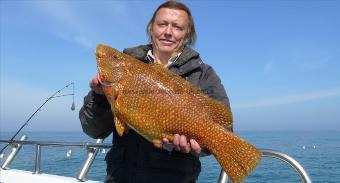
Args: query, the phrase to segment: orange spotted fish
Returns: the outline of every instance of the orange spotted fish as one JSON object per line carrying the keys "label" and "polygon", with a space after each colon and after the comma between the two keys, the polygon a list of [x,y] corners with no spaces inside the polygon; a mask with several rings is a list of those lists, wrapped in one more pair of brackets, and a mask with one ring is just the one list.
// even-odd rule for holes
{"label": "orange spotted fish", "polygon": [[114,121],[118,134],[122,135],[132,129],[151,142],[156,143],[162,143],[161,139],[166,138],[172,141],[174,134],[181,134],[187,136],[188,139],[195,139],[201,146],[209,149],[234,183],[242,182],[246,176],[250,174],[261,160],[261,153],[253,146],[226,129],[232,126],[232,115],[230,109],[218,101],[210,98],[205,95],[188,82],[176,75],[159,64],[147,64],[105,45],[99,45],[96,49],[96,56],[98,68],[98,77],[103,87],[104,92],[110,104],[115,117]]}

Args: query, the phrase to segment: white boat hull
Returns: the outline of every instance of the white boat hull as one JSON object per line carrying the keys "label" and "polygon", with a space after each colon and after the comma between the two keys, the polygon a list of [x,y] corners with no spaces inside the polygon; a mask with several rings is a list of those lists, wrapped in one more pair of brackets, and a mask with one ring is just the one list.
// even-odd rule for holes
{"label": "white boat hull", "polygon": [[[19,170],[15,169],[3,170],[5,169],[0,169],[0,183],[75,183],[82,182],[75,178],[62,176],[47,174],[42,173],[40,174],[35,174],[31,172],[27,171]],[[85,183],[99,183],[101,182],[88,180],[89,181],[85,181]]]}

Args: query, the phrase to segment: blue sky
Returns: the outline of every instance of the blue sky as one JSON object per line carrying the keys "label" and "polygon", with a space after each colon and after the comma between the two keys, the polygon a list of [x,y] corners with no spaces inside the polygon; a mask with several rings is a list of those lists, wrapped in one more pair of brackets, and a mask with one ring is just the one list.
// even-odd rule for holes
{"label": "blue sky", "polygon": [[[212,65],[221,78],[230,98],[236,130],[340,130],[340,2],[336,1],[182,1],[188,5],[194,16],[198,36],[198,40],[194,48],[199,52],[205,63]],[[83,97],[88,91],[88,82],[96,73],[94,50],[97,44],[103,43],[119,49],[147,43],[145,28],[153,12],[162,1],[111,1],[107,0],[95,1],[78,0],[68,1],[59,0],[41,1],[13,1],[1,0],[0,39],[1,78],[0,101],[1,112],[0,131],[12,131],[18,128],[51,94],[71,81],[75,82],[76,111],[72,112],[70,108],[72,97],[57,98],[49,102],[32,120],[26,130],[63,131],[81,131],[78,112],[82,104]],[[63,93],[71,93],[70,89]]]}

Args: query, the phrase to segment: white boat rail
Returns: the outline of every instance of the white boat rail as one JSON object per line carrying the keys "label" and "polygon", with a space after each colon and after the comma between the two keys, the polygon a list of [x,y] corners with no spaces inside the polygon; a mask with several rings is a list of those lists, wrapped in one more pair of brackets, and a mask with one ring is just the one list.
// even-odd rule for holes
{"label": "white boat rail", "polygon": [[[96,143],[77,143],[55,142],[33,141],[26,141],[27,137],[23,136],[18,140],[12,141],[13,146],[12,151],[8,156],[4,162],[1,167],[2,170],[6,170],[10,169],[10,165],[23,145],[36,145],[35,160],[35,169],[34,174],[39,174],[40,170],[41,150],[42,146],[48,146],[71,147],[86,148],[88,152],[87,157],[82,166],[76,178],[77,180],[82,182],[86,181],[86,176],[97,154],[100,149],[108,149],[112,147],[112,144],[103,144],[103,139],[97,139]],[[261,149],[262,157],[269,157],[276,158],[290,165],[299,175],[303,183],[310,183],[312,182],[309,176],[301,164],[291,157],[283,153],[272,150],[265,149]],[[221,169],[220,175],[218,179],[218,183],[228,183],[229,181],[227,174]],[[8,140],[1,140],[0,138],[0,143],[7,144],[11,141]]]}
{"label": "white boat rail", "polygon": [[[88,151],[86,160],[84,162],[77,176],[76,175],[76,179],[82,182],[86,181],[86,176],[97,154],[100,149],[108,149],[112,147],[112,144],[103,144],[103,139],[98,139],[97,138],[96,143],[76,143],[58,142],[36,141],[26,141],[27,137],[26,136],[22,136],[19,141],[15,140],[11,142],[13,146],[12,151],[1,166],[2,171],[3,170],[9,170],[12,162],[15,158],[17,154],[20,150],[23,144],[24,145],[34,145],[36,146],[35,157],[35,167],[34,174],[38,174],[40,173],[41,151],[42,146],[48,146],[67,147],[71,147],[84,148]],[[9,140],[0,140],[0,143],[6,144],[10,142]]]}
{"label": "white boat rail", "polygon": [[[297,172],[300,177],[302,182],[305,183],[312,183],[311,179],[308,174],[305,170],[301,164],[291,157],[283,153],[277,151],[266,149],[261,149],[262,157],[269,157],[278,159],[288,164]],[[228,183],[229,179],[228,180],[228,176],[222,169],[219,176],[219,178],[218,183]]]}

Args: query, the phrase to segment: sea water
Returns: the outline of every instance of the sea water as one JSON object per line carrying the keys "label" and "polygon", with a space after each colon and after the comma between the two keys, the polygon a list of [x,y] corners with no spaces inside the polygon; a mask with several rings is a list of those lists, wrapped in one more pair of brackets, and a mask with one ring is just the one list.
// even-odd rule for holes
{"label": "sea water", "polygon": [[[340,182],[340,132],[288,132],[245,131],[236,133],[260,149],[272,149],[286,154],[292,157],[300,163],[305,169],[311,178],[313,182],[326,183],[333,183]],[[76,177],[86,157],[87,150],[80,148],[56,147],[49,147],[43,146],[41,160],[41,172],[66,176]],[[272,158],[263,158],[260,164],[252,174],[246,179],[245,183],[266,182],[288,183],[301,182],[297,173],[287,164],[279,160]],[[88,137],[81,132],[22,132],[19,136],[24,134],[28,136],[28,140],[41,141],[74,142],[95,142],[95,140]],[[217,182],[221,168],[213,156],[210,156],[201,158],[202,166],[202,171],[197,182],[200,183],[208,183]],[[27,170],[28,171],[34,171],[35,150],[35,146],[29,145],[25,145],[12,163],[11,168]],[[105,169],[106,165],[104,159],[106,153],[100,150],[87,176],[87,179],[94,180],[103,181],[105,174]],[[15,132],[0,132],[0,140],[8,139]],[[2,164],[12,148],[9,147],[4,154],[4,158],[0,159]],[[110,137],[103,142],[110,143]],[[0,148],[4,146],[0,143]]]}

